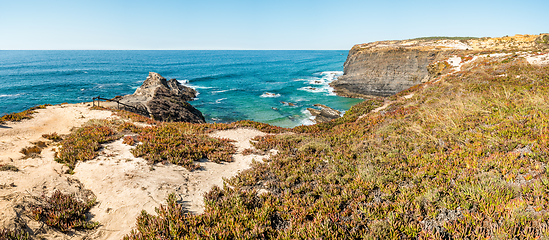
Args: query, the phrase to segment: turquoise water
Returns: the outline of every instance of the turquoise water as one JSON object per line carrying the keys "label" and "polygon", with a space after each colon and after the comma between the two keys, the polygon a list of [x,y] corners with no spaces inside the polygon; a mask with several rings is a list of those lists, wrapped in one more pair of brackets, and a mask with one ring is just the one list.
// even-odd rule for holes
{"label": "turquoise water", "polygon": [[[303,124],[312,124],[306,108],[318,103],[343,111],[362,100],[335,96],[328,84],[342,73],[347,51],[0,51],[0,114],[21,111],[38,104],[49,104],[88,102],[94,97],[99,96],[109,98],[119,95],[132,94],[148,76],[148,72],[156,72],[168,79],[175,78],[187,86],[195,88],[199,93],[196,100],[190,103],[202,112],[208,122],[229,122],[246,119],[287,127],[291,127]],[[294,107],[282,102],[294,103]]]}

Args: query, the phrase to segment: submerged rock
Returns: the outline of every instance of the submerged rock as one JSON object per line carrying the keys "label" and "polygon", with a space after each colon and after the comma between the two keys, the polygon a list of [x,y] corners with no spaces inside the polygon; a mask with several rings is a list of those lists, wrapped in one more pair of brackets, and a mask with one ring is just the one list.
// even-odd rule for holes
{"label": "submerged rock", "polygon": [[142,85],[136,90],[134,94],[123,96],[119,102],[135,107],[137,109],[126,109],[144,115],[148,115],[156,120],[165,121],[172,121],[198,123],[205,123],[205,120],[201,112],[189,104],[187,101],[191,101],[195,98],[197,93],[194,89],[184,86],[175,79],[167,80],[158,73],[150,72],[149,75]]}

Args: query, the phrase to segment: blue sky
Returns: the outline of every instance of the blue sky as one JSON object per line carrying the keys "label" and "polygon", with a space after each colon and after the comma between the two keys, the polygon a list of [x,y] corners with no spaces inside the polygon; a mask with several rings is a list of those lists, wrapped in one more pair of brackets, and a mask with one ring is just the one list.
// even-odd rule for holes
{"label": "blue sky", "polygon": [[207,49],[335,49],[348,50],[355,44],[381,40],[404,39],[427,36],[484,36],[493,37],[518,34],[537,34],[549,31],[549,0],[486,1],[481,0],[429,1],[366,1],[344,0],[331,1],[319,0],[235,1],[207,0],[180,1],[170,0],[142,1],[88,0],[54,0],[48,1],[0,0],[0,49],[180,49],[184,50]]}

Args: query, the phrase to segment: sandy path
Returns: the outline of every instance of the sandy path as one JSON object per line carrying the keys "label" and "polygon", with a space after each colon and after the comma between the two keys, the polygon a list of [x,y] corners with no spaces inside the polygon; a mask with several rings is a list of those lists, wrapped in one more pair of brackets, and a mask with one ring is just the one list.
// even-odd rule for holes
{"label": "sandy path", "polygon": [[[72,105],[52,106],[38,110],[33,119],[0,125],[0,164],[10,164],[19,168],[20,172],[0,171],[0,227],[28,226],[37,236],[47,239],[120,239],[135,226],[135,218],[144,210],[153,214],[155,208],[164,203],[167,196],[171,193],[175,193],[191,212],[199,214],[204,210],[203,195],[215,185],[222,186],[224,178],[230,178],[242,170],[248,168],[254,159],[260,160],[265,156],[255,155],[242,156],[241,152],[245,149],[252,147],[249,141],[252,137],[266,135],[260,131],[249,129],[235,129],[215,132],[209,136],[233,139],[238,150],[234,157],[234,162],[221,164],[205,161],[199,162],[203,169],[190,172],[182,167],[174,165],[148,165],[144,159],[133,157],[130,151],[133,147],[125,144],[120,140],[105,145],[98,157],[90,161],[77,164],[74,175],[65,174],[67,167],[54,161],[53,145],[45,148],[39,158],[22,159],[23,155],[19,151],[33,142],[46,140],[42,138],[42,134],[56,132],[60,134],[68,134],[73,127],[78,127],[92,119],[106,119],[112,116],[111,111],[92,110],[85,104],[70,104]],[[66,193],[77,193],[83,189],[89,189],[96,195],[98,203],[91,211],[91,220],[100,222],[101,226],[97,230],[66,235],[56,231],[42,229],[41,223],[31,220],[20,206],[32,196],[50,195],[56,188]]]}
{"label": "sandy path", "polygon": [[87,104],[67,104],[63,105],[50,106],[45,109],[38,109],[36,114],[32,114],[34,118],[17,122],[9,122],[0,126],[0,163],[9,161],[10,158],[15,159],[24,156],[19,152],[23,147],[30,146],[32,142],[40,140],[44,141],[41,134],[47,134],[55,132],[59,134],[68,134],[73,127],[78,127],[91,119],[106,119],[112,115],[111,111],[90,110]]}
{"label": "sandy path", "polygon": [[135,218],[144,210],[153,214],[155,208],[164,203],[169,193],[175,193],[189,210],[194,213],[202,213],[204,208],[203,194],[208,191],[215,185],[223,186],[223,178],[230,178],[240,171],[249,167],[254,158],[259,160],[264,156],[252,155],[244,156],[240,153],[243,149],[251,147],[249,141],[252,137],[266,135],[260,131],[248,129],[234,129],[216,132],[210,135],[214,137],[222,137],[234,140],[239,152],[234,157],[234,162],[221,164],[205,161],[199,162],[203,169],[191,172],[182,167],[170,164],[166,165],[159,164],[152,166],[147,164],[146,160],[134,157],[130,152],[131,146],[126,145],[120,140],[106,145],[100,156],[93,160],[77,164],[74,176],[80,180],[86,188],[91,190],[96,194],[99,204],[91,210],[93,221],[99,221],[102,225],[95,234],[91,237],[95,239],[120,239],[129,232],[135,225]]}
{"label": "sandy path", "polygon": [[[40,223],[30,220],[19,206],[31,196],[40,196],[44,194],[50,194],[57,189],[67,192],[75,193],[80,191],[82,187],[78,180],[72,176],[64,173],[68,168],[54,161],[54,153],[51,146],[43,149],[40,157],[24,159],[20,151],[23,147],[31,146],[34,141],[46,141],[41,135],[56,132],[60,134],[68,134],[73,127],[78,127],[91,119],[107,119],[113,114],[109,111],[90,110],[87,104],[67,104],[63,105],[50,106],[45,109],[38,109],[31,119],[24,120],[20,122],[9,122],[0,126],[0,164],[9,164],[17,167],[20,171],[16,172],[8,171],[0,171],[0,227],[7,227],[11,228],[27,224],[35,233],[40,233]],[[54,232],[45,233],[43,236],[49,239],[65,239],[69,236]],[[72,238],[79,238],[80,234],[74,234]]]}

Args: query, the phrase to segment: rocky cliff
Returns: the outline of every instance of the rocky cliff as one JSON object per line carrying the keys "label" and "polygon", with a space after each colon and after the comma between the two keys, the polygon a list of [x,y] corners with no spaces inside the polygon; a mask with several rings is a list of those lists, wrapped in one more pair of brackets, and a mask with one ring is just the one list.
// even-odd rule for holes
{"label": "rocky cliff", "polygon": [[196,123],[205,123],[205,120],[201,112],[189,104],[187,101],[191,101],[197,95],[194,89],[181,85],[175,78],[168,81],[158,73],[150,72],[149,75],[142,85],[136,90],[134,94],[123,96],[119,102],[141,109],[140,114],[145,112],[156,120],[167,121],[176,121]]}
{"label": "rocky cliff", "polygon": [[429,80],[448,68],[449,64],[430,65],[436,62],[456,56],[488,51],[493,52],[513,50],[530,50],[548,48],[549,35],[543,34],[541,35],[516,35],[511,37],[471,39],[445,38],[430,38],[395,41],[382,41],[356,45],[349,51],[348,57],[344,65],[344,74],[331,84],[339,95],[351,97],[386,96],[392,95],[415,85]]}

